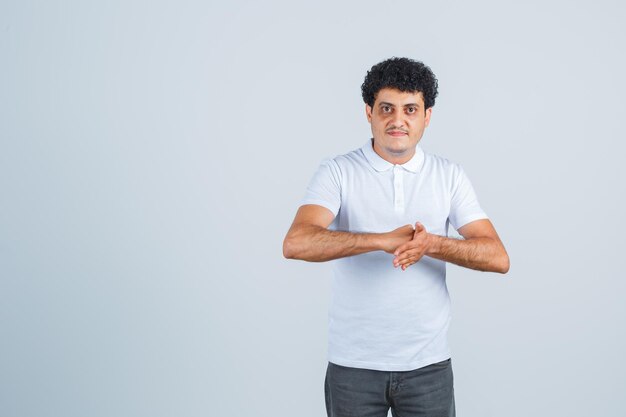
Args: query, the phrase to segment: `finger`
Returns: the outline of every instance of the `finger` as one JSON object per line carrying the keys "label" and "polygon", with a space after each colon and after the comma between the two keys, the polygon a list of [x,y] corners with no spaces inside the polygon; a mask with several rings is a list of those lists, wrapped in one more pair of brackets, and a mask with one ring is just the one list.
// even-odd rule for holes
{"label": "finger", "polygon": [[405,243],[400,246],[394,251],[394,255],[397,256],[401,255],[404,252],[410,249],[411,249],[411,247],[410,243]]}
{"label": "finger", "polygon": [[395,266],[396,266],[402,263],[407,259],[415,255],[413,251],[406,251],[395,257],[393,261],[394,265]]}
{"label": "finger", "polygon": [[403,264],[403,260],[397,258],[395,259],[394,259],[393,263],[394,267],[397,267],[402,265]]}
{"label": "finger", "polygon": [[394,267],[396,267],[400,266],[405,263],[407,258],[405,257],[401,258],[403,259],[396,258],[393,262]]}
{"label": "finger", "polygon": [[406,259],[411,257],[417,255],[419,252],[412,248],[410,248],[405,251],[400,253],[399,255],[394,258],[394,262],[401,262]]}
{"label": "finger", "polygon": [[398,263],[400,265],[407,265],[416,263],[421,259],[422,255],[421,254],[417,254],[403,260]]}
{"label": "finger", "polygon": [[416,256],[411,256],[402,259],[396,262],[395,265],[400,266],[406,265],[412,262],[415,262],[417,258]]}
{"label": "finger", "polygon": [[394,261],[394,262],[398,261],[399,262],[407,258],[416,256],[421,257],[422,253],[422,249],[417,247],[411,247],[404,251],[400,252],[399,254],[395,256]]}
{"label": "finger", "polygon": [[408,266],[410,264],[415,262],[415,258],[413,257],[411,257],[399,262],[399,265],[404,266]]}

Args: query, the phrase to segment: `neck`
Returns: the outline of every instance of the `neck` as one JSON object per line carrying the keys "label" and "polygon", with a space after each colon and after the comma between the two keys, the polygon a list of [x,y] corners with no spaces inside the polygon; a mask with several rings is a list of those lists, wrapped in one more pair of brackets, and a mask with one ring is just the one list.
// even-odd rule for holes
{"label": "neck", "polygon": [[373,142],[373,148],[376,154],[377,154],[383,159],[395,165],[401,165],[409,161],[415,154],[417,148],[412,148],[400,153],[393,153],[379,147],[374,140]]}

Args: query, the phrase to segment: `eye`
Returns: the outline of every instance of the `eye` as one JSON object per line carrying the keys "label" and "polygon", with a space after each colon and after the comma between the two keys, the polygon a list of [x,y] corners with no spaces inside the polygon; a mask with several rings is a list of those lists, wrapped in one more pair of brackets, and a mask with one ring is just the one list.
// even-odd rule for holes
{"label": "eye", "polygon": [[408,107],[407,109],[407,113],[412,114],[416,113],[417,111],[416,107]]}
{"label": "eye", "polygon": [[391,107],[389,106],[384,105],[384,106],[381,107],[381,108],[383,112],[383,113],[387,113],[391,112]]}

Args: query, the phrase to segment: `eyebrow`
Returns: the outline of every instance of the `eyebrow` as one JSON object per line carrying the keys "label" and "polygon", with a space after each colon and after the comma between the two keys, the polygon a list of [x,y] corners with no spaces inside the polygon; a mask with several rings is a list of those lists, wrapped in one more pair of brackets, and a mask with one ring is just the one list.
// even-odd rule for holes
{"label": "eyebrow", "polygon": [[[395,105],[391,103],[385,102],[381,102],[379,105],[379,107],[385,105],[393,107],[395,107]],[[403,107],[408,107],[410,106],[419,107],[419,104],[417,103],[407,103],[409,104],[404,104]]]}

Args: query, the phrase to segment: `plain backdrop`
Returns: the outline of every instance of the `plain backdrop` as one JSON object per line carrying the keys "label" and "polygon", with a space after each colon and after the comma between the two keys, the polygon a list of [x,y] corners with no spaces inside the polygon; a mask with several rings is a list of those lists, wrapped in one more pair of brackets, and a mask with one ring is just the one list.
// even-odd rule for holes
{"label": "plain backdrop", "polygon": [[359,88],[370,66],[394,55],[425,61],[439,78],[440,92],[421,146],[463,165],[511,257],[511,270],[506,276],[448,266],[448,283],[454,308],[450,334],[458,416],[621,416],[626,405],[624,227],[626,75],[624,5],[617,1],[378,1],[313,2],[193,1],[3,1],[0,5],[0,411],[1,417],[80,416],[323,416],[330,265],[284,260],[281,245],[307,184],[321,160],[360,147],[370,135]]}

